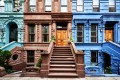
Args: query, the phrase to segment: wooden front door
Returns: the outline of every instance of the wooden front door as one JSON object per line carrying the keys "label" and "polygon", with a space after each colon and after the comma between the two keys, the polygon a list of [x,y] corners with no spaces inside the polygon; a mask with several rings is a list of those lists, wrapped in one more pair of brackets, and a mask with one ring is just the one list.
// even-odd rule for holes
{"label": "wooden front door", "polygon": [[105,30],[105,40],[106,42],[111,41],[113,41],[113,30]]}
{"label": "wooden front door", "polygon": [[57,30],[56,39],[56,46],[67,46],[67,30]]}

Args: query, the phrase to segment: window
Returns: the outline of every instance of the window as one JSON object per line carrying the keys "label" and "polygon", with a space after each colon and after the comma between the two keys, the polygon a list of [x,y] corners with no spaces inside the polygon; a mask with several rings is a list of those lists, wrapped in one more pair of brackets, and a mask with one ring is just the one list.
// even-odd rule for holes
{"label": "window", "polygon": [[68,11],[67,8],[67,0],[61,0],[61,12],[67,12]]}
{"label": "window", "polygon": [[77,27],[77,42],[84,42],[84,25],[82,24],[78,24]]}
{"label": "window", "polygon": [[13,60],[17,60],[18,58],[18,54],[14,54],[12,58]]}
{"label": "window", "polygon": [[29,25],[29,40],[30,42],[34,42],[35,40],[35,25]]}
{"label": "window", "polygon": [[115,0],[109,0],[109,12],[115,12],[116,10],[115,4]]}
{"label": "window", "polygon": [[97,25],[96,24],[92,24],[91,27],[91,42],[97,43]]}
{"label": "window", "polygon": [[34,51],[32,50],[28,51],[27,52],[27,62],[30,63],[34,63]]}
{"label": "window", "polygon": [[98,51],[91,51],[91,62],[94,63],[98,63]]}
{"label": "window", "polygon": [[47,25],[43,25],[42,30],[43,31],[42,34],[42,41],[45,42],[49,42],[49,26]]}
{"label": "window", "polygon": [[84,3],[83,0],[77,0],[77,11],[79,12],[83,12],[84,7]]}
{"label": "window", "polygon": [[99,12],[99,0],[93,0],[93,12]]}
{"label": "window", "polygon": [[45,0],[45,11],[47,12],[51,12],[51,7],[52,3],[51,0]]}
{"label": "window", "polygon": [[36,10],[36,0],[29,0],[29,12],[35,12]]}
{"label": "window", "polygon": [[4,0],[0,0],[0,12],[4,12]]}

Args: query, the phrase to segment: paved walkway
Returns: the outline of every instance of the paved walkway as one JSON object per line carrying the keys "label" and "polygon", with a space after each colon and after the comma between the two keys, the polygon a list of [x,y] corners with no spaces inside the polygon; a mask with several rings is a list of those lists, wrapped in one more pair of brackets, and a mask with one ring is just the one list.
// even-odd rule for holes
{"label": "paved walkway", "polygon": [[120,77],[93,77],[79,78],[46,78],[32,77],[0,77],[0,80],[120,80]]}

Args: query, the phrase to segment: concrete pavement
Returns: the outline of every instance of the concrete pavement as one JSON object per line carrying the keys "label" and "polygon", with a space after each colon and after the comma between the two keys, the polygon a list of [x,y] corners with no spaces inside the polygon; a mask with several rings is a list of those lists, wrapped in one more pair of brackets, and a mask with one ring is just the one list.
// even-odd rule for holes
{"label": "concrete pavement", "polygon": [[92,77],[78,78],[47,78],[33,77],[0,77],[0,80],[120,80],[120,77]]}

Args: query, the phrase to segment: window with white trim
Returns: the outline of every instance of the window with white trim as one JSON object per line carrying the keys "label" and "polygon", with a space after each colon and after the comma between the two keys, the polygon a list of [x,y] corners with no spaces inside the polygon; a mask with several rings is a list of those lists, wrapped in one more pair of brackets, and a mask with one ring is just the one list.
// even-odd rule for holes
{"label": "window with white trim", "polygon": [[29,12],[35,12],[36,10],[36,0],[29,0]]}
{"label": "window with white trim", "polygon": [[45,0],[45,12],[51,12],[52,8],[51,9],[52,4],[52,0]]}
{"label": "window with white trim", "polygon": [[116,4],[115,6],[115,0],[109,0],[109,12],[116,12],[116,6],[115,8]]}
{"label": "window with white trim", "polygon": [[79,42],[83,43],[84,41],[84,24],[78,24],[77,27],[77,42]]}
{"label": "window with white trim", "polygon": [[84,0],[77,0],[77,12],[83,12],[84,10]]}
{"label": "window with white trim", "polygon": [[99,25],[95,24],[92,24],[91,27],[91,42],[93,43],[97,43],[97,26]]}
{"label": "window with white trim", "polygon": [[68,12],[68,9],[67,4],[68,6],[67,0],[61,0],[61,12]]}
{"label": "window with white trim", "polygon": [[99,0],[93,0],[93,12],[99,12]]}

